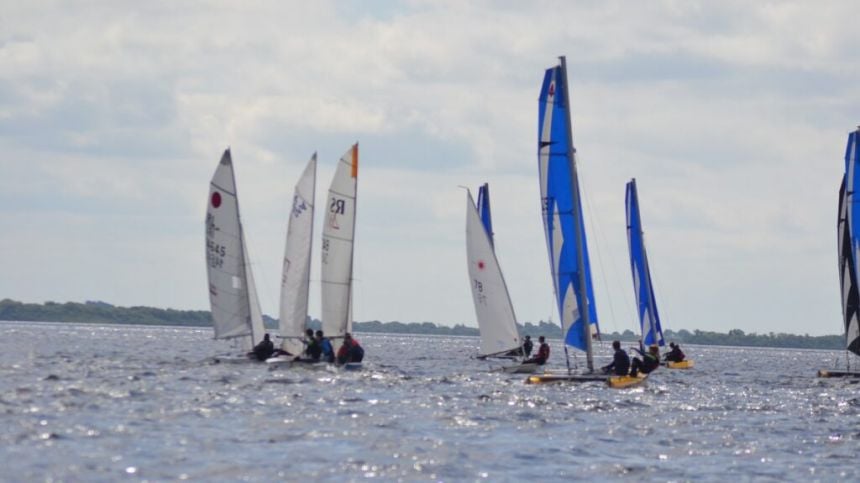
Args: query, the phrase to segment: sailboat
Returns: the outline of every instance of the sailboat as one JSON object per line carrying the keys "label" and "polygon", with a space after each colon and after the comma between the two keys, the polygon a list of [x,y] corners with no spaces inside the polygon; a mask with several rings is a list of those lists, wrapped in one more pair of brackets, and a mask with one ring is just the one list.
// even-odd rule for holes
{"label": "sailboat", "polygon": [[[625,200],[628,242],[633,282],[641,328],[642,342],[645,347],[653,345],[663,347],[665,344],[650,273],[650,267],[644,241],[644,235],[639,207],[637,184],[635,178],[626,184],[626,193]],[[693,368],[693,361],[688,359],[680,362],[668,362],[666,367],[680,369]]]}
{"label": "sailboat", "polygon": [[[358,143],[355,143],[340,159],[328,192],[325,218],[322,235],[321,273],[322,291],[321,297],[322,309],[322,325],[324,332],[332,341],[335,351],[339,349],[345,334],[352,332],[353,259],[356,214],[358,163]],[[360,364],[352,364],[347,368],[355,368]]]}
{"label": "sailboat", "polygon": [[[570,117],[566,62],[562,55],[559,65],[546,70],[539,98],[538,136],[538,158],[543,221],[555,297],[562,327],[567,374],[531,375],[526,382],[535,383],[562,381],[605,381],[606,377],[594,373],[592,337],[599,333],[583,215]],[[568,345],[586,352],[587,374],[574,374],[571,370]]]}
{"label": "sailboat", "polygon": [[207,205],[206,226],[206,254],[210,304],[215,338],[237,340],[242,351],[247,354],[264,335],[263,323],[244,232],[240,217],[235,178],[231,155],[229,147],[223,154],[211,180]]}
{"label": "sailboat", "polygon": [[308,315],[308,306],[314,210],[317,160],[317,156],[315,152],[305,168],[294,189],[294,195],[289,217],[282,268],[281,289],[279,309],[279,330],[281,338],[280,350],[290,355],[281,355],[268,359],[267,364],[290,366],[294,358],[302,353],[304,349],[302,339],[305,333]]}
{"label": "sailboat", "polygon": [[846,371],[834,370],[819,370],[818,377],[860,377],[860,372],[850,371],[850,353],[860,356],[860,304],[860,292],[858,292],[858,255],[860,255],[860,233],[857,228],[860,224],[860,210],[855,210],[857,202],[855,195],[860,189],[860,179],[856,175],[858,160],[857,146],[860,141],[860,127],[849,135],[845,158],[845,170],[839,192],[837,227],[838,245],[837,245],[843,319],[846,342]]}
{"label": "sailboat", "polygon": [[[516,318],[505,281],[493,247],[492,228],[488,185],[484,184],[479,189],[477,206],[472,197],[471,192],[467,191],[466,226],[466,237],[468,269],[473,300],[480,333],[480,345],[478,358],[504,357],[508,354],[521,348],[521,342],[516,323]],[[513,365],[503,366],[502,371],[510,373],[533,373],[540,367],[534,363],[521,363]]]}

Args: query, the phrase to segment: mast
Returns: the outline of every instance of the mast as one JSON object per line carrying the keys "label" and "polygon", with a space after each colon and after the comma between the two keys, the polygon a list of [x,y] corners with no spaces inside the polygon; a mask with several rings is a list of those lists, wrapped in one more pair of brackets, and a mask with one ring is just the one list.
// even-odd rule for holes
{"label": "mast", "polygon": [[[583,236],[580,218],[580,210],[574,209],[573,213],[575,229],[576,250],[579,282],[581,289],[577,295],[577,303],[583,322],[583,334],[586,346],[586,359],[588,371],[593,373],[594,369],[592,341],[591,340],[590,317],[587,294],[583,248]],[[572,125],[570,118],[569,86],[567,77],[566,60],[565,56],[559,56],[562,76],[564,96],[563,100],[568,118],[567,129],[567,134],[570,164],[573,202],[574,206],[580,199],[578,177],[575,159],[576,151],[573,144]]]}

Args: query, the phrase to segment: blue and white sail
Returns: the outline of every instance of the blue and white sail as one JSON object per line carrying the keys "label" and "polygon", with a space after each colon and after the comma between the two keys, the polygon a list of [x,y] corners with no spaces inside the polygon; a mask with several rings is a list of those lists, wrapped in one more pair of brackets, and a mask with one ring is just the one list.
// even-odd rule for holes
{"label": "blue and white sail", "polygon": [[477,209],[482,223],[487,233],[491,245],[494,245],[493,237],[492,220],[488,182],[479,187],[477,203]]}
{"label": "blue and white sail", "polygon": [[846,338],[846,348],[853,353],[860,355],[860,310],[860,293],[858,293],[858,255],[860,255],[860,238],[857,227],[860,227],[860,210],[857,205],[858,200],[855,194],[859,188],[860,181],[856,175],[856,171],[858,160],[857,145],[860,137],[860,129],[849,134],[845,158],[845,172],[840,189],[838,221],[837,225],[839,264],[844,327]]}
{"label": "blue and white sail", "polygon": [[651,278],[650,271],[645,245],[639,206],[638,193],[635,178],[626,184],[626,195],[625,199],[628,242],[630,256],[631,268],[643,343],[647,346],[654,345],[664,346],[665,344]]}
{"label": "blue and white sail", "polygon": [[[539,140],[538,151],[543,220],[554,288],[566,344],[590,352],[592,334],[598,332],[597,317],[579,187],[576,170],[575,150],[573,146],[564,57],[561,64],[546,71],[539,99]],[[580,308],[587,304],[587,313]]]}

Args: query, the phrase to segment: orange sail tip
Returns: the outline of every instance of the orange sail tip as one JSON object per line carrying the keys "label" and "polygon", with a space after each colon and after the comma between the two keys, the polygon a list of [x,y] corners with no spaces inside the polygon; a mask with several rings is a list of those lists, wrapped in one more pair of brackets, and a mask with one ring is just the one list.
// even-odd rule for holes
{"label": "orange sail tip", "polygon": [[358,170],[358,143],[354,143],[352,150],[352,166],[351,175],[353,178],[357,178]]}

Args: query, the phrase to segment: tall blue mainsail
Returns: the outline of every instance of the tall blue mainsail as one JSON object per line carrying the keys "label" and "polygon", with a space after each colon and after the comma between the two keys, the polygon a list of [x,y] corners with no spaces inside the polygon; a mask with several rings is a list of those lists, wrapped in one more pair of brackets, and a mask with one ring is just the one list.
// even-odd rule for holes
{"label": "tall blue mainsail", "polygon": [[490,204],[489,191],[488,183],[479,186],[477,204],[477,209],[483,225],[489,238],[491,245],[494,245]]}
{"label": "tall blue mainsail", "polygon": [[[555,292],[566,344],[587,351],[589,368],[593,368],[591,357],[591,328],[584,324],[594,325],[594,330],[598,331],[596,310],[577,174],[570,117],[565,58],[561,56],[559,65],[546,70],[539,98],[538,152],[543,219]],[[588,307],[587,311],[579,310],[584,304]]]}
{"label": "tall blue mainsail", "polygon": [[838,220],[837,224],[839,263],[842,303],[846,340],[846,348],[853,353],[860,355],[860,310],[860,293],[858,293],[858,249],[860,249],[860,239],[857,227],[860,227],[860,211],[857,206],[859,201],[855,195],[860,187],[860,179],[855,175],[858,161],[857,149],[860,133],[860,129],[849,134],[845,157],[845,172],[840,189]]}
{"label": "tall blue mainsail", "polygon": [[644,241],[638,198],[638,193],[635,178],[626,184],[626,194],[625,198],[628,242],[633,280],[637,303],[638,315],[640,320],[643,343],[647,346],[654,345],[664,346],[665,344],[656,303]]}

